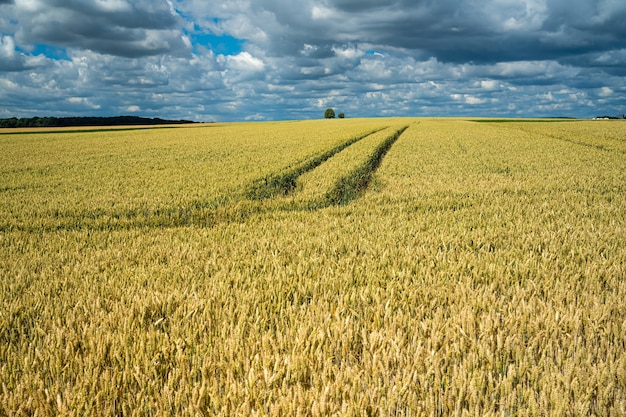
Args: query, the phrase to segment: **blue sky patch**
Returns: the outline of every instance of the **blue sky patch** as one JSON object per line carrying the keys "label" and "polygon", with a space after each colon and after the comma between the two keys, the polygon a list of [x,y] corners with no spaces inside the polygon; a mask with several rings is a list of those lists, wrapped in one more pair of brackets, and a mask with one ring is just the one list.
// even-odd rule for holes
{"label": "blue sky patch", "polygon": [[42,54],[48,58],[56,60],[65,60],[70,61],[71,59],[68,54],[66,49],[49,45],[41,44],[35,44],[34,48],[30,54],[34,56],[41,55]]}
{"label": "blue sky patch", "polygon": [[214,34],[200,33],[191,33],[187,35],[190,37],[195,52],[197,52],[198,47],[201,46],[211,50],[216,54],[227,55],[235,55],[242,52],[244,41],[228,35],[223,35],[219,36]]}

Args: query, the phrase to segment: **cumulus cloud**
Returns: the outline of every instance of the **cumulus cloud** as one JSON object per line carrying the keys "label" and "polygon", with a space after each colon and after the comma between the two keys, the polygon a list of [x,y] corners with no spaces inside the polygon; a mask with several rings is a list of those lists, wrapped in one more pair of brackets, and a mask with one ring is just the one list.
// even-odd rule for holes
{"label": "cumulus cloud", "polygon": [[228,63],[230,68],[237,70],[241,72],[258,72],[263,71],[265,66],[262,60],[252,56],[249,52],[242,52],[236,55],[223,58]]}
{"label": "cumulus cloud", "polygon": [[18,53],[15,49],[15,44],[14,39],[10,36],[2,36],[0,39],[0,70],[7,71],[11,71],[20,70],[25,68],[25,62],[24,55]]}
{"label": "cumulus cloud", "polygon": [[44,55],[29,55],[17,50],[13,37],[9,36],[0,36],[0,71],[21,71],[45,66],[49,64],[49,59],[48,61]]}
{"label": "cumulus cloud", "polygon": [[[101,0],[90,2],[79,0],[0,0],[0,116],[83,112],[104,114],[139,113],[151,116],[190,118],[198,120],[245,120],[315,117],[328,105],[351,116],[397,115],[483,115],[534,116],[555,115],[592,116],[598,113],[624,113],[626,62],[626,3],[612,0],[386,0],[243,0],[211,3],[203,0]],[[234,40],[237,47],[214,49],[210,43],[198,43],[206,36]]]}
{"label": "cumulus cloud", "polygon": [[602,97],[609,97],[613,95],[614,93],[613,89],[610,88],[605,86],[601,88],[598,94]]}
{"label": "cumulus cloud", "polygon": [[22,22],[29,22],[22,25],[16,35],[20,42],[32,44],[41,43],[92,50],[96,52],[127,57],[136,57],[181,52],[189,49],[182,35],[180,19],[166,0],[151,1],[101,0],[93,2],[87,2],[79,0],[66,0],[32,1],[18,0],[15,9],[16,17]]}
{"label": "cumulus cloud", "polygon": [[68,97],[67,101],[74,109],[80,111],[80,109],[95,110],[102,108],[99,104],[94,104],[90,98],[84,97]]}
{"label": "cumulus cloud", "polygon": [[479,82],[480,87],[485,90],[492,91],[497,89],[500,85],[497,81],[493,80],[483,80]]}

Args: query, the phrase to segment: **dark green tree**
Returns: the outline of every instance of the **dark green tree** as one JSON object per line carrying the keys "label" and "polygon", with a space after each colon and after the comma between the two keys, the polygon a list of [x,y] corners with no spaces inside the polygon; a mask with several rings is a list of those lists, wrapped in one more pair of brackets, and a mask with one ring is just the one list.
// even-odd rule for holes
{"label": "dark green tree", "polygon": [[338,116],[341,120],[342,119],[345,118],[345,114],[342,112],[343,113],[339,113]]}
{"label": "dark green tree", "polygon": [[333,109],[331,108],[327,108],[324,115],[325,118],[330,119],[335,118],[335,113]]}

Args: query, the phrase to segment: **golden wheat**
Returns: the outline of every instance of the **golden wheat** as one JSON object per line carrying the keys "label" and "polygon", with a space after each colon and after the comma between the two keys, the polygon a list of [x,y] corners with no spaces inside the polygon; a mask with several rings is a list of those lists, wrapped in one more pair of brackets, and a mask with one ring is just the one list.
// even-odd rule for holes
{"label": "golden wheat", "polygon": [[[623,154],[616,148],[581,145],[592,122],[579,122],[568,127],[579,140],[564,140],[532,123],[477,123],[461,120],[408,120],[384,119],[253,124],[117,132],[0,136],[2,155],[0,261],[0,416],[314,415],[622,415],[626,413],[626,189]],[[284,196],[258,201],[246,198],[248,184],[326,151],[351,138],[385,126],[409,126],[389,149],[365,193],[349,203],[311,210],[283,204]],[[359,140],[298,180],[305,184],[328,168],[330,177],[340,177],[363,163],[381,137]],[[219,222],[204,223],[200,213],[211,210],[206,200],[227,213]],[[160,221],[174,216],[176,207],[190,215],[187,224]],[[144,216],[143,209],[163,211],[162,217]],[[115,219],[117,205],[124,207],[125,219]],[[606,138],[619,140],[609,128]]]}

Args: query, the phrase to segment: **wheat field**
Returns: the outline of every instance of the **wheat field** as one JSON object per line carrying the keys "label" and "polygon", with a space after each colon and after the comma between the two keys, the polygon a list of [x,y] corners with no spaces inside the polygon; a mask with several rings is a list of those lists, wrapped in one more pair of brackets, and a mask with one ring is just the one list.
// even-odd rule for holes
{"label": "wheat field", "polygon": [[115,131],[7,133],[0,136],[0,416],[393,416],[626,415],[626,125],[622,122],[382,118],[201,125]]}

